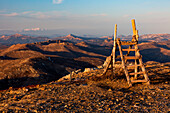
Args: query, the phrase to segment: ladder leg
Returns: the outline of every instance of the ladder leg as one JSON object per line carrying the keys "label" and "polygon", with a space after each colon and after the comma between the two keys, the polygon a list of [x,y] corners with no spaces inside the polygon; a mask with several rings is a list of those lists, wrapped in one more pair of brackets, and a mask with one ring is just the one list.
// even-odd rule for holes
{"label": "ladder leg", "polygon": [[110,62],[111,68],[111,72],[113,76],[113,55],[111,58],[111,64]]}
{"label": "ladder leg", "polygon": [[129,75],[126,67],[125,66],[125,60],[123,56],[122,47],[121,49],[120,39],[117,40],[118,43],[120,54],[122,61],[122,65],[125,72],[125,76],[126,74],[127,81],[130,87],[132,86],[132,83],[131,83]]}
{"label": "ladder leg", "polygon": [[[135,73],[137,73],[138,72],[137,61],[135,58]],[[137,74],[135,74],[134,78],[136,81],[137,77]]]}
{"label": "ladder leg", "polygon": [[115,78],[115,67],[116,57],[116,53],[117,45],[115,41],[115,44],[113,48],[112,55],[112,60],[111,58],[112,62],[112,73]]}
{"label": "ladder leg", "polygon": [[144,66],[142,60],[142,58],[140,58],[139,61],[140,64],[142,64],[141,68],[144,73],[144,77],[147,82],[148,85],[150,85],[150,81],[147,74]]}
{"label": "ladder leg", "polygon": [[[139,64],[139,60],[137,59],[135,59],[135,73],[139,72],[138,71],[138,67],[137,64]],[[135,45],[135,50],[136,48],[135,55],[136,56],[140,56],[139,50],[137,45]],[[135,79],[137,79],[138,74],[135,74]]]}
{"label": "ladder leg", "polygon": [[[106,67],[106,68],[102,74],[102,76],[106,74],[108,70],[110,65],[112,62],[112,60],[110,60]],[[110,56],[112,57],[112,55]],[[112,59],[113,58],[111,58],[111,59]]]}

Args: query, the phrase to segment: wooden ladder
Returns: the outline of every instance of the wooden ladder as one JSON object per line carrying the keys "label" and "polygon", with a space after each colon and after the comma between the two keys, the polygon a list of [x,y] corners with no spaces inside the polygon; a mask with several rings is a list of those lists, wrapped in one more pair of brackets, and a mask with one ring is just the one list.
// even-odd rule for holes
{"label": "wooden ladder", "polygon": [[[135,20],[133,18],[132,22],[133,34],[132,41],[120,41],[120,38],[116,39],[117,31],[117,25],[115,25],[114,41],[114,45],[112,50],[111,59],[105,69],[102,75],[106,74],[107,70],[108,70],[110,65],[113,72],[114,73],[116,66],[115,66],[117,57],[118,58],[121,58],[122,65],[121,66],[124,70],[127,80],[128,83],[130,87],[131,87],[133,83],[144,82],[148,84],[150,84],[150,82],[146,71],[142,61],[142,56],[139,51],[138,44],[138,40],[139,36],[138,34],[138,30],[136,30]],[[129,60],[133,60],[136,62],[132,65],[129,65],[127,61]],[[129,45],[129,48],[123,48],[121,47],[125,45]],[[135,56],[129,56],[130,54],[130,52],[135,52],[134,55]],[[120,55],[116,56],[116,51],[119,51]],[[130,72],[129,68],[133,70],[134,70],[134,72]],[[123,52],[126,52],[126,55],[123,54]],[[131,77],[132,76],[134,77]]]}
{"label": "wooden ladder", "polygon": [[[130,42],[132,43],[127,42],[127,43],[125,42],[121,43],[123,42],[119,40],[121,39],[117,39],[117,42],[116,40],[119,50],[122,63],[122,67],[124,70],[129,86],[132,86],[133,83],[142,82],[147,82],[145,83],[150,84],[149,79],[144,66],[142,60],[142,56],[139,51],[137,43],[135,45],[134,43],[136,42]],[[127,51],[128,53],[133,52],[135,52],[135,55],[133,56],[129,56],[129,54],[123,55],[123,51]],[[135,62],[135,64],[131,65],[129,65],[127,61],[129,60],[134,60]],[[128,49],[122,49],[122,45],[128,45],[128,44],[130,45]],[[134,72],[127,71],[129,70],[129,68],[134,70]],[[144,79],[139,79],[142,77]],[[134,46],[133,50],[132,47],[132,46]],[[140,78],[137,76],[140,75]],[[135,77],[130,77],[130,76],[134,76]]]}

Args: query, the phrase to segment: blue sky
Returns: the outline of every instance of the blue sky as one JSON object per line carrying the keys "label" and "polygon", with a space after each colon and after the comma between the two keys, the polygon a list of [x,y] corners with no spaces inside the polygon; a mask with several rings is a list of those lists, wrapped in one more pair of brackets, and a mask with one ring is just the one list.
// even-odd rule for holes
{"label": "blue sky", "polygon": [[91,34],[98,35],[96,34],[105,35],[113,35],[113,30],[114,24],[118,24],[118,33],[126,35],[132,34],[131,25],[131,19],[136,19],[137,27],[139,30],[140,34],[165,33],[170,33],[170,0],[0,0],[0,30],[19,30],[35,28],[49,29],[61,29],[66,30],[74,31],[78,34]]}

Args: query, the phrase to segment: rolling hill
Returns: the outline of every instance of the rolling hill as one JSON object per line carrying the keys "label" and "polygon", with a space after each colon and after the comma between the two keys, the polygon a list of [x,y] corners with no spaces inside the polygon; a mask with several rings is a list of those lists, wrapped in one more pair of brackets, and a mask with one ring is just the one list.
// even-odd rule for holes
{"label": "rolling hill", "polygon": [[24,35],[19,34],[15,33],[17,34],[6,36],[7,35],[2,35],[0,38],[0,43],[5,44],[16,44],[20,43],[21,44],[26,43],[30,43],[44,41],[48,40],[50,38],[44,37],[35,37]]}
{"label": "rolling hill", "polygon": [[[105,47],[93,45],[86,43],[86,47],[84,47],[84,42],[77,44],[70,42],[60,40],[56,40],[50,41],[51,40],[48,41],[25,44],[19,44],[13,45],[8,48],[5,49],[0,52],[0,63],[1,61],[0,68],[0,78],[2,82],[8,80],[8,83],[6,83],[6,87],[11,86],[15,87],[28,85],[35,84],[39,84],[50,81],[55,80],[69,73],[74,70],[79,69],[83,69],[87,67],[94,67],[98,65],[101,65],[105,59],[105,54],[107,54],[111,52],[107,49],[105,49]],[[101,55],[101,50],[105,50],[102,53]]]}
{"label": "rolling hill", "polygon": [[[6,46],[2,44],[0,52],[0,83],[0,87],[11,87],[9,86],[15,87],[24,86],[34,84],[39,84],[48,82],[54,80],[56,80],[67,74],[68,74],[74,70],[87,68],[88,67],[93,67],[97,66],[102,65],[105,60],[105,58],[111,54],[112,47],[113,41],[112,39],[108,39],[102,38],[104,39],[87,38],[79,37],[71,34],[65,37],[59,37],[64,40],[52,40],[37,42],[33,41],[42,40],[42,38],[38,39],[36,38],[16,34],[9,36],[1,36],[1,40],[5,40],[9,42],[13,39],[12,43],[13,42],[19,43],[20,40],[22,44],[15,44],[11,46],[9,45]],[[139,44],[140,51],[143,57],[143,62],[151,61],[155,61],[163,63],[170,61],[170,39],[165,41],[151,42],[144,42]],[[34,43],[23,43],[29,41]],[[43,38],[45,40],[47,38]],[[3,85],[6,84],[6,86]]]}

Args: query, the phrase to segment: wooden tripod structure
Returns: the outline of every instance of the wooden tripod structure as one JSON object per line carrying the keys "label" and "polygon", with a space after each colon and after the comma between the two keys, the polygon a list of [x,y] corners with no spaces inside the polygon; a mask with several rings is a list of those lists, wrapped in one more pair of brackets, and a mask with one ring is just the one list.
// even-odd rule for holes
{"label": "wooden tripod structure", "polygon": [[[117,24],[115,24],[114,39],[114,43],[111,55],[111,59],[108,63],[103,73],[104,76],[108,70],[111,64],[111,66],[112,72],[114,73],[116,67],[117,69],[116,63],[116,59],[121,58],[121,62],[122,62],[121,66],[124,70],[127,80],[128,83],[130,87],[131,87],[133,83],[144,82],[148,84],[150,84],[150,82],[144,66],[142,60],[142,56],[139,51],[138,44],[138,40],[139,36],[138,34],[138,30],[136,30],[136,26],[134,18],[132,21],[132,25],[133,33],[132,40],[130,41],[120,41],[120,38],[117,38]],[[135,62],[135,64],[133,65],[129,65],[127,61],[129,60],[134,60]],[[122,48],[122,45],[127,45],[130,47],[126,48],[127,49]],[[134,55],[135,56],[129,56],[130,54],[130,52],[135,52]],[[116,51],[120,51],[119,52],[120,55],[116,55]],[[129,68],[134,70],[133,72],[129,72]],[[125,55],[122,53],[126,53]]]}

